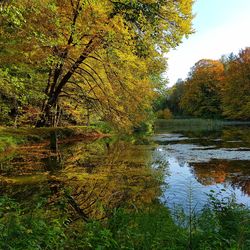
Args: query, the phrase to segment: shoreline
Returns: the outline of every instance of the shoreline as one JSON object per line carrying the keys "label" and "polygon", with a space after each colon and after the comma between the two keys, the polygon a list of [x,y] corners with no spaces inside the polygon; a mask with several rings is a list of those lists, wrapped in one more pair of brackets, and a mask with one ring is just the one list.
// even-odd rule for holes
{"label": "shoreline", "polygon": [[4,153],[10,150],[15,149],[18,145],[31,144],[41,142],[45,142],[49,140],[51,133],[57,133],[58,143],[64,143],[69,141],[84,140],[94,140],[105,137],[110,136],[101,132],[97,129],[92,127],[80,126],[76,126],[74,127],[69,127],[47,128],[27,128],[22,127],[18,128],[4,127],[0,127],[0,153]]}

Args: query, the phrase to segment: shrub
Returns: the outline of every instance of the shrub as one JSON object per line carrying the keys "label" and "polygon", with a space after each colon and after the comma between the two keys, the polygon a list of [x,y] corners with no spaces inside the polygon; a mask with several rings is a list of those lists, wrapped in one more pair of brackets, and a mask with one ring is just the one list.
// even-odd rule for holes
{"label": "shrub", "polygon": [[172,113],[171,112],[167,107],[166,109],[158,111],[157,114],[157,118],[160,119],[172,119],[173,117]]}

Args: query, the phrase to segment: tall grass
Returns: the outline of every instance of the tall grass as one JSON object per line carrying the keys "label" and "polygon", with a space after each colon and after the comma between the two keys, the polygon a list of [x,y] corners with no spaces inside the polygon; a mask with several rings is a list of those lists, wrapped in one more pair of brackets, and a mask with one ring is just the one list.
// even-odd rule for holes
{"label": "tall grass", "polygon": [[163,130],[174,131],[178,130],[185,131],[201,131],[205,130],[209,131],[218,130],[224,127],[224,126],[239,125],[250,125],[250,122],[232,121],[210,119],[192,118],[190,119],[158,119],[155,123],[155,129],[158,130]]}
{"label": "tall grass", "polygon": [[177,131],[175,130],[188,131],[192,131],[209,130],[207,131],[221,129],[223,126],[227,124],[227,122],[219,120],[205,119],[200,119],[196,118],[198,119],[172,119],[166,120],[160,119],[162,120],[157,120],[155,124],[155,129],[158,130]]}

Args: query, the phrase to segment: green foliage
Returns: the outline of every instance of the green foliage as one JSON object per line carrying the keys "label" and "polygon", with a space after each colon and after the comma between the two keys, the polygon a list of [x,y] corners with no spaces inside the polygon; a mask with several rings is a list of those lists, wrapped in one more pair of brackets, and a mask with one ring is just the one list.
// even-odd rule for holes
{"label": "green foliage", "polygon": [[175,225],[169,213],[168,209],[158,205],[156,205],[149,208],[145,208],[132,214],[121,210],[117,210],[112,218],[109,222],[109,227],[113,233],[115,238],[119,245],[119,249],[185,249],[185,240],[186,236],[184,230]]}
{"label": "green foliage", "polygon": [[235,203],[235,199],[234,195],[223,197],[225,190],[222,190],[218,193],[214,193],[212,190],[209,196],[210,204],[205,208],[204,208],[200,216],[197,218],[195,231],[193,233],[193,237],[192,242],[194,249],[249,249],[250,245],[249,236],[250,238],[250,211],[243,205]]}
{"label": "green foliage", "polygon": [[[20,64],[10,66],[6,65],[1,69],[0,67],[0,124],[11,125],[30,124],[34,123],[36,119],[38,111],[38,106],[41,105],[44,95],[42,92],[42,87],[41,80],[44,76],[44,72],[40,72],[35,68],[31,69],[26,65]],[[36,81],[36,85],[32,84]]]}
{"label": "green foliage", "polygon": [[153,119],[151,119],[140,123],[139,125],[134,127],[132,132],[135,132],[138,136],[139,134],[144,135],[148,135],[152,134],[153,130]]}
{"label": "green foliage", "polygon": [[95,124],[91,124],[91,128],[92,127],[105,134],[108,134],[114,131],[114,129],[109,123],[102,121],[98,121],[98,122],[93,123]]}
{"label": "green foliage", "polygon": [[0,197],[0,248],[8,250],[13,249],[63,249],[64,242],[65,236],[63,231],[62,222],[57,219],[50,219],[46,217],[46,213],[38,207],[31,213],[24,209],[17,203],[5,197]]}
{"label": "green foliage", "polygon": [[153,208],[145,208],[145,210],[129,211],[122,209],[115,210],[111,218],[104,222],[94,221],[90,221],[87,223],[79,223],[76,225],[65,225],[62,220],[55,219],[42,208],[40,203],[30,214],[17,203],[3,196],[0,201],[0,245],[1,249],[185,249],[185,231],[174,224],[167,209],[158,205]]}
{"label": "green foliage", "polygon": [[71,248],[80,249],[119,249],[118,244],[114,238],[114,237],[110,229],[109,229],[100,222],[98,221],[93,221],[81,226],[81,228],[79,229],[81,233],[75,234],[74,237],[74,241],[69,240],[68,245],[68,249],[73,249]]}
{"label": "green foliage", "polygon": [[[127,209],[123,208],[116,209],[112,212],[111,216],[103,221],[90,221],[86,223],[79,220],[72,224],[65,224],[66,219],[57,219],[59,213],[52,213],[46,210],[45,202],[40,202],[34,207],[32,212],[29,212],[18,203],[5,197],[0,197],[0,248],[3,249],[112,249],[153,249],[157,250],[166,249],[185,249],[189,248],[196,249],[249,249],[250,245],[249,237],[250,235],[250,216],[249,209],[241,205],[235,203],[234,197],[226,197],[222,196],[223,190],[218,195],[211,192],[209,205],[198,214],[191,219],[192,227],[189,227],[190,220],[187,223],[188,216],[179,211],[173,220],[169,210],[161,204],[153,204],[149,207],[144,207],[140,209],[134,208]],[[182,218],[179,224],[176,224],[178,218]]]}
{"label": "green foliage", "polygon": [[170,110],[175,116],[182,116],[183,114],[183,110],[180,104],[181,102],[181,100],[184,94],[185,88],[185,82],[181,80],[179,80],[169,91],[166,102],[167,102],[167,106]]}
{"label": "green foliage", "polygon": [[3,152],[8,149],[15,147],[18,142],[21,142],[18,139],[14,138],[11,136],[1,135],[0,138],[0,153]]}

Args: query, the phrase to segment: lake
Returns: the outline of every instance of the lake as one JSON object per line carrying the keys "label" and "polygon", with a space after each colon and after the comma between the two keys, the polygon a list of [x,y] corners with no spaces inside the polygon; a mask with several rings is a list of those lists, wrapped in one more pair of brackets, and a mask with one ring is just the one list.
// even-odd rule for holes
{"label": "lake", "polygon": [[207,129],[192,127],[185,128],[181,127],[169,127],[166,121],[158,121],[155,125],[155,131],[154,135],[146,137],[133,136],[124,138],[104,138],[96,140],[88,140],[80,141],[74,140],[60,141],[58,153],[51,151],[47,142],[29,145],[21,146],[15,150],[0,156],[0,195],[6,195],[16,199],[32,209],[43,199],[50,205],[68,202],[72,209],[72,219],[79,211],[83,217],[98,219],[108,216],[111,210],[124,205],[136,208],[142,207],[146,204],[150,204],[158,199],[173,211],[178,207],[182,207],[186,211],[191,208],[199,211],[207,202],[207,194],[212,192],[217,193],[222,198],[234,195],[237,202],[250,206],[250,126],[246,124],[242,125],[233,125]]}
{"label": "lake", "polygon": [[[200,209],[207,203],[208,195],[212,193],[217,194],[222,199],[226,199],[231,195],[235,196],[237,202],[250,206],[250,126],[246,124],[231,125],[216,127],[209,127],[203,128],[193,126],[188,128],[182,127],[177,128],[169,127],[165,121],[159,121],[156,125],[156,131],[153,140],[157,145],[154,154],[154,159],[161,159],[161,164],[167,165],[167,173],[165,176],[165,181],[168,185],[168,187],[160,199],[167,204],[172,209],[176,206],[181,205],[185,211],[189,209],[190,205],[198,210]],[[158,163],[154,165],[157,168]]]}

